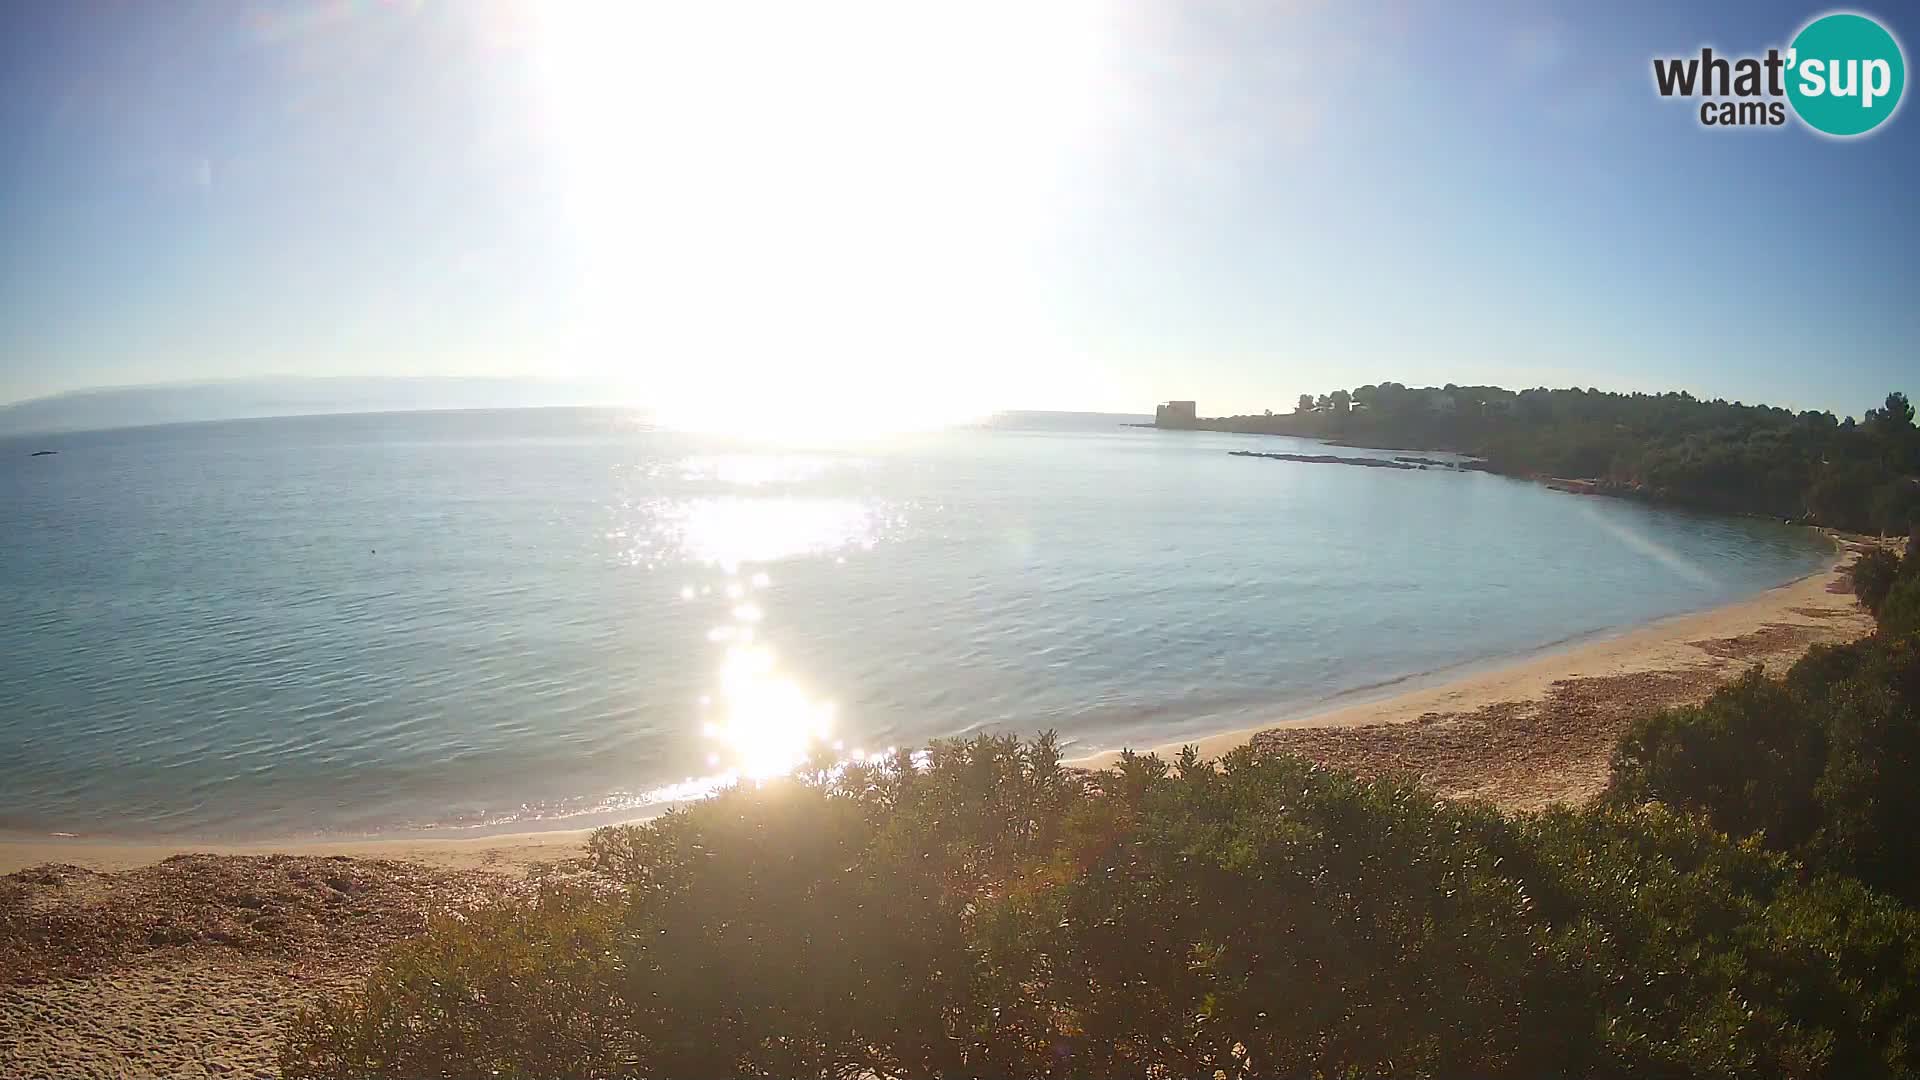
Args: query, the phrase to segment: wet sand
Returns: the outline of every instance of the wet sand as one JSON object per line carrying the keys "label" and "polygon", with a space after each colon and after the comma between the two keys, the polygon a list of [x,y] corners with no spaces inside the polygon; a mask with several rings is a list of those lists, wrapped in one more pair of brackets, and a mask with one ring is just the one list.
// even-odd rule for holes
{"label": "wet sand", "polygon": [[[186,846],[43,837],[0,838],[0,1077],[271,1076],[284,1027],[303,1004],[337,995],[363,977],[383,948],[424,928],[429,912],[521,890],[538,869],[580,854],[586,829],[453,839],[411,839]],[[1753,598],[1382,700],[1215,735],[1196,743],[1206,758],[1243,744],[1295,753],[1368,774],[1415,774],[1450,796],[1487,798],[1517,810],[1588,798],[1604,787],[1612,745],[1632,717],[1650,709],[1699,699],[1755,662],[1778,671],[1816,643],[1849,640],[1870,631],[1871,619],[1855,604],[1844,565],[1858,546],[1847,542],[1823,570]],[[1115,754],[1073,763],[1098,767]]]}

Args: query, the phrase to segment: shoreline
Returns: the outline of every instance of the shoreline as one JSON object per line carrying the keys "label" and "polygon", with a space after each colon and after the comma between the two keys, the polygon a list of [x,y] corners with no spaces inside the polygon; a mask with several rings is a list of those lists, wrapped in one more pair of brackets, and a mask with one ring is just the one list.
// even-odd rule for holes
{"label": "shoreline", "polygon": [[[0,1060],[47,1076],[271,1075],[286,1032],[302,1009],[356,989],[390,946],[424,932],[433,913],[529,894],[544,874],[583,854],[588,828],[450,838],[388,838],[207,844],[0,836],[0,915],[24,932],[0,939]],[[1820,570],[1747,599],[1451,676],[1439,683],[1191,740],[1209,758],[1246,743],[1364,774],[1413,774],[1445,798],[1481,798],[1515,811],[1589,798],[1605,787],[1612,748],[1625,725],[1647,709],[1701,699],[1753,662],[1789,663],[1817,642],[1851,640],[1873,626],[1852,595],[1847,559],[1868,543],[1831,535],[1836,551]],[[1110,753],[1068,763],[1098,765]]]}
{"label": "shoreline", "polygon": [[[1379,440],[1361,440],[1332,435],[1206,426],[1205,420],[1194,426],[1163,426],[1155,422],[1122,425],[1164,431],[1189,431],[1268,438],[1286,438],[1346,449],[1364,449],[1401,454],[1448,454],[1460,460],[1453,463],[1437,463],[1424,466],[1459,471],[1478,472],[1522,483],[1534,484],[1569,494],[1615,498],[1678,511],[1760,520],[1781,520],[1774,514],[1714,507],[1660,495],[1644,488],[1624,486],[1598,478],[1560,477],[1538,471],[1494,468],[1486,457],[1444,447],[1381,445]],[[1234,455],[1316,461],[1320,459],[1229,450]],[[1836,530],[1802,519],[1789,521],[1830,535]],[[1350,458],[1337,463],[1356,464]]]}
{"label": "shoreline", "polygon": [[[1849,563],[1870,541],[1827,533],[1835,550],[1817,570],[1748,598],[1696,612],[1678,614],[1597,638],[1591,638],[1371,700],[1344,702],[1296,716],[1276,716],[1241,728],[1135,750],[1172,758],[1189,744],[1206,760],[1251,743],[1266,751],[1286,751],[1366,774],[1413,773],[1448,797],[1485,797],[1509,809],[1538,809],[1557,801],[1583,801],[1604,787],[1612,745],[1632,717],[1657,708],[1697,702],[1756,662],[1778,672],[1816,644],[1849,641],[1871,632],[1874,620],[1853,600]],[[1083,768],[1111,768],[1122,752],[1106,751],[1069,762]]]}
{"label": "shoreline", "polygon": [[[1508,661],[1497,659],[1442,673],[1440,680],[1369,697],[1341,701],[1297,715],[1276,715],[1242,727],[1135,750],[1173,758],[1188,744],[1208,759],[1249,743],[1326,757],[1311,739],[1302,742],[1293,732],[1359,732],[1384,728],[1432,728],[1434,719],[1458,718],[1489,710],[1511,713],[1549,703],[1559,688],[1594,680],[1655,679],[1675,684],[1643,705],[1650,708],[1700,697],[1753,662],[1789,662],[1816,642],[1847,640],[1871,631],[1872,619],[1854,603],[1844,567],[1865,542],[1828,533],[1835,550],[1817,570],[1746,599],[1695,612],[1669,616],[1616,633],[1580,638]],[[395,836],[208,842],[0,834],[0,875],[52,862],[98,871],[128,870],[186,853],[232,856],[283,854],[409,861],[452,871],[482,870],[520,877],[536,866],[578,855],[593,828],[647,819],[645,814],[597,825],[464,836]],[[1539,794],[1441,783],[1445,794],[1480,794],[1522,809],[1544,804]],[[1388,760],[1368,763],[1363,747],[1348,747],[1331,756],[1344,766],[1379,771],[1407,755],[1406,746],[1375,746]],[[1578,800],[1594,790],[1592,761],[1562,763],[1585,774],[1577,783],[1544,783],[1547,789]],[[1117,749],[1070,759],[1065,763],[1080,768],[1110,768],[1121,756]]]}

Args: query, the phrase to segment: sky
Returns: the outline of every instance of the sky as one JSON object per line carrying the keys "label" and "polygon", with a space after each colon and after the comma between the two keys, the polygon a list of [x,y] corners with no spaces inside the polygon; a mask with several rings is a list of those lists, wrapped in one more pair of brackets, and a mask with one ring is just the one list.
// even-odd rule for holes
{"label": "sky", "polygon": [[[600,379],[691,417],[931,415],[992,407],[1146,411],[1157,399],[1197,398],[1203,414],[1288,409],[1297,395],[1385,380],[1668,390],[1858,415],[1896,387],[1920,393],[1920,303],[1915,302],[1920,119],[1909,106],[1867,138],[1828,140],[1802,127],[1708,130],[1689,103],[1656,96],[1651,58],[1783,47],[1821,4],[1475,4],[1178,0],[646,4],[472,0],[0,4],[0,403],[85,387],[270,375],[537,375]],[[1860,7],[1908,41],[1920,41],[1920,13]]]}

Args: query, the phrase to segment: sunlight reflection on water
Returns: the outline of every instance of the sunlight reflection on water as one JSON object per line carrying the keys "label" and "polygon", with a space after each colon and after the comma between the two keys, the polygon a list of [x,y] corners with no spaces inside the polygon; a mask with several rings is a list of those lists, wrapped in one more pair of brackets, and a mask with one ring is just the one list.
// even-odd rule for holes
{"label": "sunlight reflection on water", "polygon": [[724,497],[696,499],[661,507],[656,516],[656,531],[687,560],[713,565],[731,573],[744,564],[766,564],[789,558],[853,548],[871,548],[877,541],[880,523],[876,514],[865,504],[853,499]]}
{"label": "sunlight reflection on water", "polygon": [[[784,670],[770,645],[758,639],[758,625],[766,614],[759,600],[742,600],[749,592],[762,597],[773,581],[765,570],[743,575],[730,568],[719,587],[683,585],[678,593],[684,602],[715,596],[726,605],[730,621],[709,628],[705,638],[722,649],[714,691],[700,696],[701,733],[717,746],[706,758],[708,767],[724,769],[719,775],[673,787],[704,786],[706,793],[739,779],[760,780],[792,772],[820,747],[829,744],[838,709],[831,701],[814,695],[796,675]],[[699,795],[677,794],[667,796],[685,798]]]}
{"label": "sunlight reflection on water", "polygon": [[862,463],[822,456],[785,453],[773,454],[735,453],[690,456],[683,460],[680,472],[688,479],[713,479],[723,483],[746,487],[760,487],[772,484],[798,484],[813,480],[831,469],[856,466]]}
{"label": "sunlight reflection on water", "polygon": [[[713,576],[672,587],[681,603],[713,604],[719,617],[704,636],[721,653],[711,691],[698,699],[699,728],[712,747],[705,764],[716,772],[643,793],[644,803],[698,798],[742,780],[760,780],[791,773],[819,749],[843,750],[833,739],[838,707],[809,686],[804,674],[788,670],[761,634],[773,579],[766,569],[747,569],[797,558],[832,556],[843,562],[845,552],[872,549],[888,527],[901,525],[857,498],[732,495],[661,501],[647,508],[653,520],[650,535],[635,543],[630,562],[678,561],[712,568]],[[742,454],[688,458],[682,467],[688,472],[748,488],[804,481],[820,474],[835,462],[806,456]]]}
{"label": "sunlight reflection on water", "polygon": [[[1776,523],[1682,515],[1617,500],[1584,499],[1482,474],[1348,470],[1227,458],[1245,437],[1099,430],[957,432],[862,455],[839,449],[741,451],[739,442],[610,427],[604,412],[531,411],[334,417],[73,434],[59,473],[21,472],[0,522],[0,564],[30,569],[20,588],[0,588],[0,811],[35,828],[227,838],[632,817],[708,794],[792,755],[801,738],[840,761],[985,731],[1059,730],[1076,752],[1169,742],[1322,705],[1362,681],[1420,677],[1747,596],[1818,566],[1829,547]],[[825,702],[839,705],[823,744],[817,727]],[[755,754],[758,739],[786,743],[780,754]]]}

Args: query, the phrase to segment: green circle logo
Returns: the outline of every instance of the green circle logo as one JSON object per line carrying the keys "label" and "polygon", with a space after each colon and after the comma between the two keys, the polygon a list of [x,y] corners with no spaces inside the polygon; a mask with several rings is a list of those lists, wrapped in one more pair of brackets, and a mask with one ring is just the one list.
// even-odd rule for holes
{"label": "green circle logo", "polygon": [[1797,115],[1812,128],[1829,135],[1845,137],[1867,133],[1886,120],[1898,107],[1904,86],[1904,58],[1897,40],[1875,20],[1857,14],[1835,13],[1814,20],[1799,32],[1787,53],[1788,96]]}

